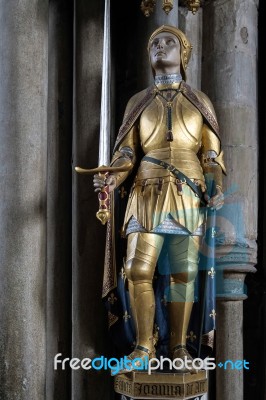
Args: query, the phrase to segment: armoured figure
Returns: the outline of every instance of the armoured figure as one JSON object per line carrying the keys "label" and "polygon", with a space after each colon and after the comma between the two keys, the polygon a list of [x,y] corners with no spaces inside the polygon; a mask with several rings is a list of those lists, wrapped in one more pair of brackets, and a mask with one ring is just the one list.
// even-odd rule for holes
{"label": "armoured figure", "polygon": [[[222,182],[222,174],[225,170],[215,113],[208,97],[200,91],[191,89],[186,83],[186,70],[192,47],[185,34],[173,26],[161,26],[151,36],[148,43],[148,51],[154,78],[154,86],[134,95],[129,101],[125,113],[123,123],[117,138],[111,166],[121,166],[130,162],[132,166],[139,164],[129,198],[123,226],[124,233],[127,237],[127,254],[125,270],[128,283],[131,307],[137,333],[136,346],[129,358],[155,357],[153,331],[155,304],[152,282],[155,268],[162,248],[166,249],[171,267],[171,274],[168,307],[170,322],[170,353],[173,358],[191,357],[186,348],[186,336],[194,299],[194,283],[198,270],[199,249],[204,231],[204,213],[203,200],[210,207],[219,208],[223,205]],[[131,171],[112,174],[105,180],[98,175],[94,176],[95,191],[99,191],[103,186],[108,185],[110,192],[121,184],[129,175]],[[205,173],[210,172],[214,175],[216,187],[216,195],[210,198],[206,195]]]}

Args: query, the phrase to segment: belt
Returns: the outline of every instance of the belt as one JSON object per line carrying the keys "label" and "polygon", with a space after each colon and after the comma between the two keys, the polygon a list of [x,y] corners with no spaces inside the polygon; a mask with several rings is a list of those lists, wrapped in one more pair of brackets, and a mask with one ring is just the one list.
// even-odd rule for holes
{"label": "belt", "polygon": [[201,199],[203,199],[203,193],[200,187],[201,186],[196,185],[193,181],[180,171],[172,165],[160,160],[148,156],[144,156],[142,160],[145,161],[158,165],[169,171],[182,183],[187,183],[197,196]]}

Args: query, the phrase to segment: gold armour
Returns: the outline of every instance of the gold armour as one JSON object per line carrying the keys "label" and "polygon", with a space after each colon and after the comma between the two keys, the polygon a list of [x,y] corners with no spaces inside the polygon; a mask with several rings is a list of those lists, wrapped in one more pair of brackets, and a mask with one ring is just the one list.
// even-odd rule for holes
{"label": "gold armour", "polygon": [[[164,99],[157,95],[143,112],[139,120],[130,130],[120,145],[112,161],[113,166],[122,165],[124,161],[128,163],[128,158],[123,156],[121,151],[126,147],[132,149],[132,168],[136,158],[135,154],[140,145],[144,154],[173,165],[205,190],[204,172],[215,171],[217,176],[217,185],[221,186],[222,174],[222,169],[218,163],[211,165],[204,162],[204,155],[213,150],[217,155],[221,155],[220,146],[220,140],[204,122],[201,114],[196,107],[185,98],[182,93],[178,93],[173,102],[173,141],[167,142],[165,132],[166,128],[166,115]],[[173,219],[192,233],[204,222],[204,212],[200,205],[200,200],[197,196],[186,184],[182,185],[182,196],[177,195],[177,182],[171,172],[157,165],[142,160],[139,167],[131,192],[127,207],[124,223],[124,231],[129,221],[133,216],[149,233],[166,219],[169,213]],[[206,95],[197,91],[198,98],[214,113],[212,106]],[[139,99],[139,95],[133,97],[130,101],[125,114],[125,118]],[[118,184],[122,183],[130,172],[121,172],[116,175]],[[176,88],[176,85],[170,86]]]}
{"label": "gold armour", "polygon": [[[125,269],[129,284],[130,301],[137,332],[136,347],[130,357],[142,357],[147,351],[150,357],[154,354],[153,329],[155,305],[152,283],[154,271],[162,247],[166,245],[171,269],[170,291],[168,303],[171,328],[170,349],[175,356],[188,354],[185,348],[187,330],[194,298],[194,282],[198,268],[198,254],[201,238],[192,234],[204,223],[204,210],[200,199],[186,182],[179,182],[171,172],[159,165],[138,159],[141,150],[143,154],[172,165],[201,187],[203,193],[206,189],[204,173],[213,172],[217,186],[222,186],[222,172],[225,171],[219,139],[199,110],[179,89],[181,83],[155,85],[153,93],[157,94],[146,105],[138,118],[133,119],[132,125],[128,124],[128,129],[112,159],[111,166],[120,166],[132,162],[132,168],[139,161],[137,172],[129,197],[123,227],[125,233],[129,222],[133,218],[147,231],[128,234],[127,257]],[[181,51],[181,72],[184,79],[192,47],[184,33],[174,27],[162,26],[151,35],[148,46],[149,50],[154,37],[162,32],[170,32],[179,39]],[[190,235],[168,235],[151,232],[170,216],[176,224],[187,230]],[[130,119],[132,110],[136,110],[145,96],[146,90],[132,97],[128,103],[124,117],[125,125]],[[195,97],[211,117],[216,121],[215,114],[211,103],[207,96],[201,92],[194,90]],[[118,187],[128,176],[131,171],[114,173]],[[166,129],[169,124],[169,106],[171,110],[171,141],[166,134]],[[168,101],[171,97],[170,106]]]}

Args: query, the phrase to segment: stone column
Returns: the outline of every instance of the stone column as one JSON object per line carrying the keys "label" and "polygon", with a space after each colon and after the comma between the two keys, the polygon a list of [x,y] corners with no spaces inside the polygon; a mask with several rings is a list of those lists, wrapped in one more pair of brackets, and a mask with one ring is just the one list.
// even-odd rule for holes
{"label": "stone column", "polygon": [[72,168],[71,164],[72,148],[73,61],[73,0],[51,0],[49,4],[49,69],[48,92],[49,101],[48,108],[48,171],[47,194],[47,235],[48,239],[47,246],[47,357],[46,380],[46,400],[53,400],[61,398],[67,400],[71,398],[71,377],[69,369],[63,370],[59,367],[56,371],[53,365],[54,358],[57,353],[62,353],[62,358],[71,357],[71,337],[72,259],[71,245],[72,237],[72,213],[71,209],[72,197]]}
{"label": "stone column", "polygon": [[[101,297],[102,291],[105,238],[106,227],[102,226],[95,216],[98,209],[98,199],[93,187],[92,176],[85,176],[79,175],[74,171],[74,167],[93,168],[98,166],[100,111],[101,93],[104,7],[104,2],[81,0],[77,0],[75,12],[75,30],[74,115],[73,150],[73,272],[72,311],[72,356],[82,359],[88,357],[92,359],[101,355],[109,356],[108,351],[109,341],[107,335],[107,318]],[[72,372],[72,400],[88,399],[95,400],[102,399],[107,400],[112,393],[113,388],[110,382],[109,372],[81,369]]]}
{"label": "stone column", "polygon": [[[266,124],[266,100],[265,95],[266,87],[266,83],[264,78],[266,66],[265,52],[266,38],[266,27],[265,23],[266,13],[266,6],[265,2],[261,1],[259,3],[259,22],[258,26],[259,32],[259,102],[259,114],[260,122],[259,126],[260,136],[260,148],[263,149],[260,154],[260,182],[262,183],[260,187],[260,203],[259,214],[262,218],[259,218],[259,223],[261,239],[260,251],[261,261],[261,265],[260,265],[262,274],[258,274],[259,283],[262,285],[263,297],[259,296],[258,301],[254,306],[259,310],[261,306],[261,299],[263,299],[263,316],[262,321],[259,321],[259,325],[257,329],[258,333],[257,338],[263,340],[263,354],[262,351],[261,341],[258,341],[256,353],[258,369],[262,369],[263,372],[258,374],[258,379],[263,379],[263,384],[257,385],[259,393],[263,400],[266,400],[266,338],[265,334],[266,330],[266,294],[265,290],[266,268],[266,188],[264,184],[266,169],[266,159],[264,150],[266,142],[265,140]],[[254,385],[252,380],[252,385],[250,388],[250,393],[254,392]],[[252,340],[254,337],[254,331],[252,331]],[[252,347],[250,351],[254,351]]]}
{"label": "stone column", "polygon": [[10,0],[6,2],[1,2],[0,13],[1,36],[0,43],[0,87],[1,91],[0,102],[0,141],[1,145],[0,156],[0,183],[1,189],[0,212],[0,336],[0,398],[7,400],[45,399],[46,327],[46,185],[47,153],[47,82],[48,60],[48,0],[26,0],[20,1]]}
{"label": "stone column", "polygon": [[[225,154],[228,176],[224,179],[226,204],[218,214],[217,245],[217,261],[219,270],[218,279],[218,297],[220,301],[217,307],[217,362],[223,362],[229,360],[243,359],[243,340],[242,336],[243,314],[243,300],[246,296],[244,286],[245,273],[254,272],[257,254],[257,158],[258,154],[257,119],[257,2],[248,0],[217,0],[206,4],[204,11],[203,54],[203,75],[202,88],[204,92],[208,94],[214,104],[221,130],[221,137]],[[243,370],[226,370],[222,367],[217,369],[217,400],[243,400]]]}
{"label": "stone column", "polygon": [[[266,188],[263,183],[265,178],[266,170],[266,158],[263,150],[260,154],[260,164],[261,168],[260,173],[260,182],[262,182],[260,189],[260,204],[259,215],[263,216],[259,220],[261,239],[260,254],[261,252],[263,280],[261,279],[260,283],[264,282],[262,287],[263,293],[263,319],[258,329],[259,334],[263,341],[263,346],[264,350],[262,356],[261,345],[259,341],[257,351],[258,368],[263,368],[263,373],[259,374],[259,378],[263,377],[263,385],[256,385],[261,387],[259,392],[263,399],[266,400],[266,338],[265,334],[266,330],[266,301],[265,284],[264,284],[266,277],[266,211]],[[259,87],[259,98],[260,102],[259,107],[260,127],[260,148],[265,149],[266,115],[266,100],[265,95],[266,87],[266,83],[264,78],[266,66],[265,52],[266,38],[266,27],[265,23],[266,11],[266,3],[260,0],[259,7],[259,80],[260,84]],[[261,297],[259,297],[259,302],[255,306],[261,305]],[[251,393],[253,388],[249,388]],[[258,278],[261,278],[260,274]]]}

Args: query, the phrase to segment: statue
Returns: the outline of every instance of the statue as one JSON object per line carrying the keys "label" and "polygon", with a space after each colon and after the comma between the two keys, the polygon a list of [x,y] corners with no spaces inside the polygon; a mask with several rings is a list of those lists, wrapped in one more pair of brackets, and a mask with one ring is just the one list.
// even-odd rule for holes
{"label": "statue", "polygon": [[[136,343],[134,351],[127,357],[131,359],[155,356],[153,336],[155,301],[152,283],[156,264],[163,248],[168,257],[171,269],[168,308],[171,332],[169,350],[172,358],[192,359],[186,347],[186,336],[194,299],[194,282],[198,272],[199,251],[204,231],[206,205],[217,210],[223,205],[224,199],[222,191],[222,175],[225,171],[219,136],[219,130],[214,110],[208,97],[200,91],[192,89],[186,82],[186,69],[190,58],[192,47],[184,33],[175,27],[164,25],[153,31],[148,43],[148,51],[155,85],[136,94],[129,100],[115,146],[111,166],[118,167],[131,164],[130,171],[110,173],[107,177],[103,175],[94,175],[95,192],[107,186],[110,193],[128,178],[134,166],[138,166],[129,198],[125,215],[123,229],[127,239],[127,251],[125,271],[128,282],[131,309],[136,329]],[[206,193],[205,173],[212,173],[215,181],[216,193],[211,199]]]}

